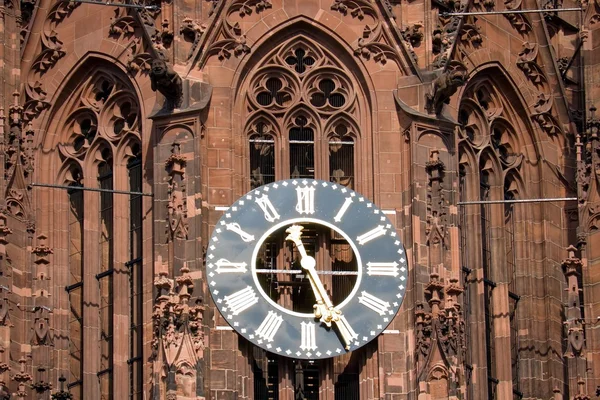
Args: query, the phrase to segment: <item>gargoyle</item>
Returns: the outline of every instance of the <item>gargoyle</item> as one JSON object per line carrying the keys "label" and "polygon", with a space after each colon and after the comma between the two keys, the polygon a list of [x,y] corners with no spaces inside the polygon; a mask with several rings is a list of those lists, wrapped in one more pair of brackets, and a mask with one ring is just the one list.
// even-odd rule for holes
{"label": "gargoyle", "polygon": [[171,109],[181,106],[182,96],[182,80],[178,74],[163,60],[158,58],[152,60],[151,73],[150,71],[151,86],[151,90],[160,92],[167,99],[167,107]]}
{"label": "gargoyle", "polygon": [[457,67],[458,68],[450,69],[445,72],[433,81],[433,89],[431,93],[427,95],[427,102],[426,107],[429,112],[437,115],[441,113],[444,104],[448,104],[452,95],[456,92],[458,88],[466,83],[467,76],[467,72],[465,68]]}

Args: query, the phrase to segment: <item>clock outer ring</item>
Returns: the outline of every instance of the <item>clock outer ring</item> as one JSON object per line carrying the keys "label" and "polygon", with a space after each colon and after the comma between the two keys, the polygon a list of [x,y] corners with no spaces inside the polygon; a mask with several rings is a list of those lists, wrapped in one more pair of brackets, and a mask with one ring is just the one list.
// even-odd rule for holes
{"label": "clock outer ring", "polygon": [[[336,356],[347,352],[334,331],[326,328],[314,320],[285,315],[277,336],[273,342],[263,341],[255,335],[267,313],[279,311],[266,302],[257,291],[252,270],[241,275],[225,274],[214,274],[216,261],[221,257],[247,261],[248,266],[252,265],[251,258],[257,242],[246,244],[236,235],[223,229],[226,224],[235,222],[257,238],[261,238],[265,231],[277,223],[264,223],[263,212],[254,201],[260,196],[268,194],[275,208],[280,211],[282,221],[299,217],[294,208],[297,202],[294,187],[316,186],[315,210],[319,220],[332,220],[346,197],[352,196],[355,201],[350,207],[356,206],[349,218],[342,219],[342,230],[353,237],[378,223],[384,224],[389,229],[384,237],[370,242],[360,248],[364,271],[360,290],[367,290],[372,294],[384,293],[391,307],[382,315],[375,313],[359,303],[359,296],[355,296],[344,308],[343,313],[359,336],[351,346],[350,351],[358,349],[377,337],[391,322],[399,310],[406,291],[408,272],[408,266],[405,252],[394,227],[386,216],[366,198],[358,193],[331,182],[309,179],[277,181],[252,190],[240,198],[228,209],[217,223],[207,249],[206,268],[208,287],[217,309],[232,328],[252,343],[272,353],[294,358],[311,360]],[[259,298],[254,305],[236,316],[224,311],[224,300],[228,294],[237,293],[250,287]],[[396,261],[400,271],[396,277],[369,276],[366,272],[368,260],[376,260],[381,253],[386,253],[388,258]],[[314,322],[318,348],[308,351],[298,349],[301,322]]]}

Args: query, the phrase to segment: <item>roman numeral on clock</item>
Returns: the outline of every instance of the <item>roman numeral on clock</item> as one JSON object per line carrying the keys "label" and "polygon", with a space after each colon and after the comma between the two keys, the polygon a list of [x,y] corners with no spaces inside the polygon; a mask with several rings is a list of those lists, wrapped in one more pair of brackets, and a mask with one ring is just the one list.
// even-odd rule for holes
{"label": "roman numeral on clock", "polygon": [[340,222],[341,221],[343,216],[348,209],[349,207],[352,203],[352,197],[346,197],[344,203],[334,218],[334,219],[336,222]]}
{"label": "roman numeral on clock", "polygon": [[298,199],[296,207],[296,211],[302,214],[314,214],[314,196],[315,188],[311,186],[309,187],[298,187],[296,188]]}
{"label": "roman numeral on clock", "polygon": [[380,225],[375,228],[369,231],[364,234],[357,237],[357,240],[360,245],[363,245],[368,242],[378,237],[382,236],[386,234],[387,230],[384,225]]}
{"label": "roman numeral on clock", "polygon": [[269,311],[269,312],[257,330],[255,331],[256,335],[269,342],[272,342],[274,336],[281,325],[283,321],[282,316],[277,314],[273,311]]}
{"label": "roman numeral on clock", "polygon": [[390,306],[389,302],[382,300],[377,297],[370,294],[363,290],[361,293],[362,294],[359,298],[359,302],[369,308],[381,315],[383,315],[387,313]]}
{"label": "roman numeral on clock", "polygon": [[241,239],[245,242],[250,242],[255,240],[254,236],[242,230],[239,224],[237,223],[230,223],[226,225],[226,229],[235,233],[239,235]]}
{"label": "roman numeral on clock", "polygon": [[301,322],[301,342],[300,349],[305,350],[309,350],[313,351],[317,348],[316,341],[315,328],[315,324],[311,323]]}
{"label": "roman numeral on clock", "polygon": [[371,275],[382,276],[394,276],[394,277],[398,276],[398,263],[394,261],[395,262],[367,262],[367,274],[371,276]]}
{"label": "roman numeral on clock", "polygon": [[246,266],[248,265],[244,262],[230,262],[229,260],[222,258],[215,262],[215,264],[217,267],[215,271],[219,274],[224,273],[243,273],[247,271]]}
{"label": "roman numeral on clock", "polygon": [[256,198],[256,202],[261,208],[264,213],[265,219],[270,222],[274,222],[276,219],[280,219],[280,215],[277,212],[267,195],[263,193],[263,196],[259,198]]}
{"label": "roman numeral on clock", "polygon": [[224,297],[226,304],[232,315],[237,315],[250,307],[258,302],[258,298],[255,293],[251,286],[246,287],[246,288],[232,294]]}

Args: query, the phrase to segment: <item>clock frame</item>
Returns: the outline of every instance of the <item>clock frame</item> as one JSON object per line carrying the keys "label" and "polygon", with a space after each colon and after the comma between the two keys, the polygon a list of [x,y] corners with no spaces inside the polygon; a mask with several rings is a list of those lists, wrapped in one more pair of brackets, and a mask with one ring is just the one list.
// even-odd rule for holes
{"label": "clock frame", "polygon": [[[216,307],[233,329],[254,344],[272,353],[299,359],[314,359],[327,358],[358,349],[377,337],[389,324],[398,312],[406,291],[408,268],[405,251],[394,227],[385,214],[364,196],[339,184],[313,179],[291,179],[276,182],[256,188],[240,198],[225,212],[215,227],[207,250],[206,261],[207,282]],[[333,273],[314,267],[315,259],[307,254],[301,259],[302,271],[289,266],[280,272],[308,275],[316,300],[321,304],[312,313],[292,311],[275,302],[264,290],[257,275],[266,272],[256,267],[258,252],[263,242],[275,232],[285,228],[288,241],[292,241],[299,251],[302,246],[302,226],[308,224],[319,225],[334,231],[346,239],[356,257],[357,279],[349,295],[338,304],[333,304],[328,296],[320,276]]]}

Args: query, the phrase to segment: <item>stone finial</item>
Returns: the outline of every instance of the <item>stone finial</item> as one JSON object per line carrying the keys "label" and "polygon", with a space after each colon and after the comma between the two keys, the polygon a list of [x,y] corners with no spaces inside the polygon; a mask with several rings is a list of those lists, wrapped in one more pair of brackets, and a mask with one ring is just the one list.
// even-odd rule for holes
{"label": "stone finial", "polygon": [[430,274],[430,281],[425,288],[426,294],[427,299],[432,311],[432,316],[435,320],[438,317],[440,309],[440,304],[443,299],[443,295],[444,283],[440,279],[439,274],[434,272]]}
{"label": "stone finial", "polygon": [[591,400],[591,397],[586,394],[585,384],[585,380],[580,376],[578,376],[577,387],[577,393],[573,398],[573,400]]}
{"label": "stone finial", "polygon": [[73,398],[72,394],[68,392],[68,390],[69,389],[65,390],[65,386],[66,378],[62,374],[59,379],[60,390],[52,395],[51,398],[54,400],[69,400],[73,399]]}
{"label": "stone finial", "polygon": [[[18,383],[18,387],[17,392],[13,394],[20,400],[25,400],[27,394],[26,387],[26,383],[32,380],[32,376],[26,372],[26,368],[27,360],[23,355],[18,361],[19,365],[20,365],[19,372],[13,376],[13,380]],[[30,358],[30,355],[26,356]]]}

